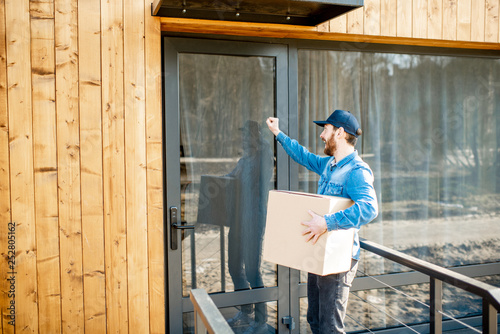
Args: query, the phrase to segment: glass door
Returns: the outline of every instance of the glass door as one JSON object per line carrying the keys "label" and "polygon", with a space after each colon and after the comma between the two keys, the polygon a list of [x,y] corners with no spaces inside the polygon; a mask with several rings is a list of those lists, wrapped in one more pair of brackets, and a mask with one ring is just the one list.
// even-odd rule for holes
{"label": "glass door", "polygon": [[289,270],[264,261],[261,256],[266,214],[268,190],[277,188],[288,189],[288,161],[281,149],[277,150],[273,136],[264,122],[270,115],[282,118],[282,127],[286,130],[288,114],[287,46],[265,44],[173,38],[164,38],[165,103],[166,236],[167,284],[167,330],[171,333],[194,333],[193,307],[189,299],[190,289],[203,288],[208,292],[234,330],[241,333],[262,333],[289,332],[288,326],[281,320],[290,314],[290,275]]}

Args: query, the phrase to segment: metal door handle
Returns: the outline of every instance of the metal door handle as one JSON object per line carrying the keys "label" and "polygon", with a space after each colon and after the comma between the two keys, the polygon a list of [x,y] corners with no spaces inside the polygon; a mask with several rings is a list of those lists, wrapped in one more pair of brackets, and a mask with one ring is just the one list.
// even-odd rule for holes
{"label": "metal door handle", "polygon": [[170,230],[171,238],[171,249],[173,250],[177,250],[178,248],[178,234],[177,229],[184,230],[189,229],[193,229],[196,227],[193,225],[187,225],[179,224],[178,221],[178,208],[176,207],[170,207],[170,220],[171,232]]}
{"label": "metal door handle", "polygon": [[180,224],[182,225],[175,224],[171,227],[175,227],[177,229],[193,229],[196,227],[193,225],[186,225]]}

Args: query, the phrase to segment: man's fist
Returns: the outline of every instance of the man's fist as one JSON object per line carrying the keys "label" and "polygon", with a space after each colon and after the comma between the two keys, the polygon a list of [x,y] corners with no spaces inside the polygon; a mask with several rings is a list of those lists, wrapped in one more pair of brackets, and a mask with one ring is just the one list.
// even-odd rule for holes
{"label": "man's fist", "polygon": [[270,131],[276,136],[278,135],[280,131],[279,126],[279,120],[278,118],[270,117],[266,120],[266,124],[267,124]]}

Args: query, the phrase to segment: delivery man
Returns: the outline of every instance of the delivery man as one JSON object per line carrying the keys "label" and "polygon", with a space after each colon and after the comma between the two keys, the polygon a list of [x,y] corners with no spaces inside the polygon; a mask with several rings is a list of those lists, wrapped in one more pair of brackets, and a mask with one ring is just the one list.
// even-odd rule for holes
{"label": "delivery man", "polygon": [[309,210],[312,220],[302,223],[305,227],[303,234],[307,241],[316,242],[323,233],[333,230],[355,228],[351,269],[347,272],[322,276],[308,273],[308,304],[307,319],[313,334],[344,333],[344,320],[346,312],[349,290],[356,273],[360,252],[359,238],[358,231],[361,226],[373,220],[378,215],[378,205],[373,183],[374,178],[370,167],[359,157],[355,146],[358,136],[362,133],[358,121],[349,111],[336,110],[324,121],[313,121],[318,125],[324,127],[320,137],[325,144],[324,152],[327,156],[320,156],[312,153],[279,130],[279,119],[270,117],[266,122],[270,130],[287,153],[293,160],[310,170],[320,175],[318,186],[318,194],[350,198],[354,203],[350,208],[331,214],[320,216]]}

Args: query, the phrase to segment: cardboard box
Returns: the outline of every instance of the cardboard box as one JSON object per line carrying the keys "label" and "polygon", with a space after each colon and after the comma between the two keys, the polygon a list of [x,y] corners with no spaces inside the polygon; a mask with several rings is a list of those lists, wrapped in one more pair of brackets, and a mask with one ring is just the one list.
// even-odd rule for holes
{"label": "cardboard box", "polygon": [[264,239],[263,259],[277,264],[321,275],[344,272],[350,270],[354,233],[354,228],[346,230],[339,230],[327,232],[318,239],[317,243],[313,245],[312,241],[306,242],[306,236],[302,236],[302,231],[308,228],[300,223],[312,220],[307,210],[311,210],[319,215],[336,212],[350,207],[354,202],[350,199],[339,197],[296,192],[271,190],[269,194],[266,227]]}

